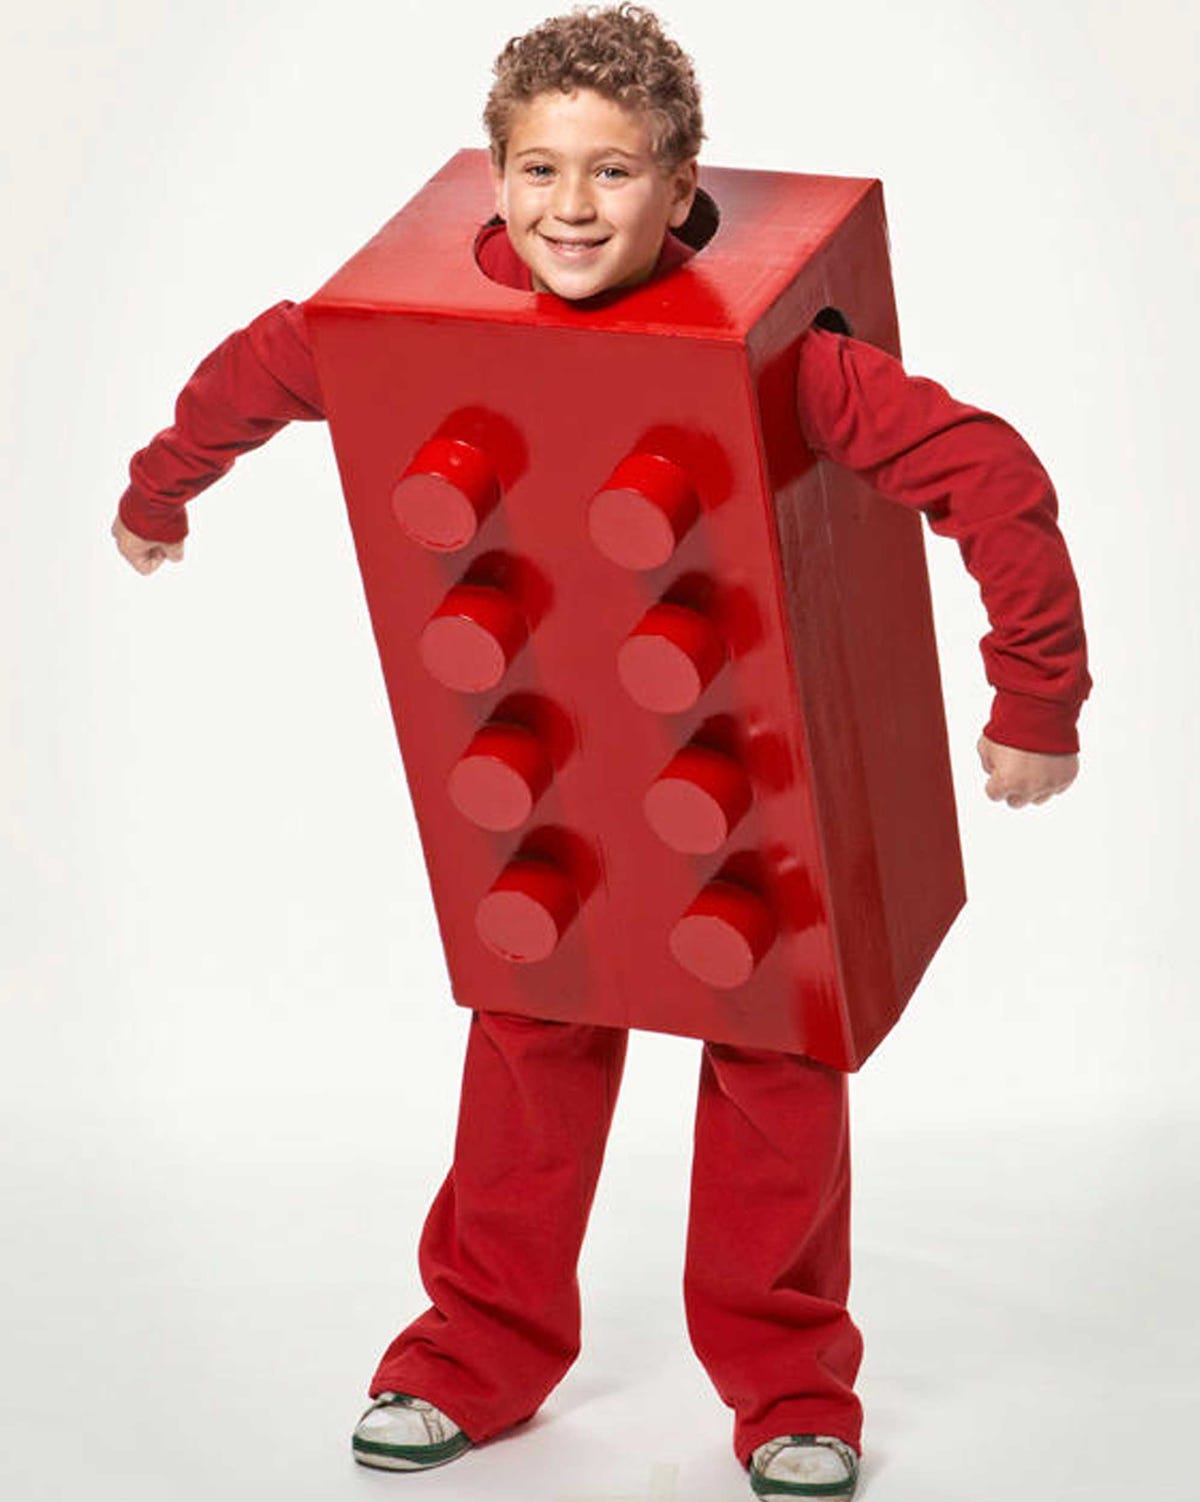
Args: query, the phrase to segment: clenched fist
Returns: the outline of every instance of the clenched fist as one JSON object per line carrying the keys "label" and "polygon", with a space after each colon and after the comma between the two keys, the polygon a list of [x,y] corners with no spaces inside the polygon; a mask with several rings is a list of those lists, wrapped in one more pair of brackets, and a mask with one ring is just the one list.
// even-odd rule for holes
{"label": "clenched fist", "polygon": [[184,550],[183,540],[171,543],[154,541],[140,537],[129,529],[118,516],[113,523],[111,531],[121,554],[139,573],[148,574],[156,570],[165,560],[182,561]]}
{"label": "clenched fist", "polygon": [[1077,754],[1048,754],[1025,751],[992,742],[985,736],[981,736],[977,747],[983,768],[988,775],[985,792],[992,801],[1004,801],[1012,808],[1041,804],[1051,797],[1066,790],[1078,775],[1079,759]]}

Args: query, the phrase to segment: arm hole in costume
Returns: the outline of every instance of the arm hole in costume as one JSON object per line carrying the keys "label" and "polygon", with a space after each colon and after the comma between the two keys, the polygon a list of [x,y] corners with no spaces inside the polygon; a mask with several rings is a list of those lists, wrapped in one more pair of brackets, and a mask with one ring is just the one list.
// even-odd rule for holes
{"label": "arm hole in costume", "polygon": [[818,311],[812,320],[812,327],[853,338],[853,331],[848,319],[838,308],[831,306],[825,306]]}

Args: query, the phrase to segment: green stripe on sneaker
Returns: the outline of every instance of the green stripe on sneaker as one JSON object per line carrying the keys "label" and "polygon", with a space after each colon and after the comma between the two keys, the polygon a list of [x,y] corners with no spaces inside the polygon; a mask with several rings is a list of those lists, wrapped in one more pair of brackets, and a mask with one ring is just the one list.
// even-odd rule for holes
{"label": "green stripe on sneaker", "polygon": [[821,1483],[796,1483],[770,1479],[753,1470],[750,1474],[750,1486],[757,1496],[768,1498],[785,1497],[817,1497],[850,1498],[855,1490],[856,1474],[842,1481]]}
{"label": "green stripe on sneaker", "polygon": [[409,1461],[416,1465],[437,1465],[453,1458],[471,1445],[471,1441],[462,1431],[441,1443],[422,1445],[396,1445],[362,1439],[356,1435],[352,1437],[352,1448],[356,1453]]}

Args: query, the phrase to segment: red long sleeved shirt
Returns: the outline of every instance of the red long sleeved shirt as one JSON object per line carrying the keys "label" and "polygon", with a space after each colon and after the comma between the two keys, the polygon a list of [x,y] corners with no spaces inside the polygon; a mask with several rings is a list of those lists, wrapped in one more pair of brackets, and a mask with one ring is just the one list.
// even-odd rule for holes
{"label": "red long sleeved shirt", "polygon": [[[1057,499],[1047,474],[1021,436],[997,416],[957,401],[933,381],[907,375],[899,361],[867,343],[814,327],[801,340],[797,380],[798,418],[811,451],[857,472],[885,497],[922,512],[935,532],[953,538],[981,591],[991,628],[981,643],[986,675],[996,694],[985,734],[998,743],[1032,751],[1065,754],[1079,749],[1075,722],[1090,688],[1079,592],[1057,520]],[[173,542],[187,535],[186,502],[225,473],[239,454],[259,446],[292,420],[318,420],[325,415],[301,306],[285,300],[227,339],[203,361],[177,398],[174,423],[134,456],[119,512],[126,527],[143,538]],[[475,246],[480,265],[497,280],[530,291],[530,275],[499,224],[483,228]],[[668,235],[655,274],[661,274],[689,257],[690,251]]]}

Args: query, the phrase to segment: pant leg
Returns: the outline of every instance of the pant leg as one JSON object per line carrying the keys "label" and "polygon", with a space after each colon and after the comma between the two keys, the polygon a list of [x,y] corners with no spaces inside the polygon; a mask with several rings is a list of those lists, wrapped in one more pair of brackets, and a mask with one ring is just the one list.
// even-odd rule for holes
{"label": "pant leg", "polygon": [[744,1465],[757,1445],[784,1433],[829,1433],[859,1447],[862,1408],[852,1389],[862,1353],[862,1340],[846,1309],[850,1271],[849,1223],[850,1195],[847,1082],[844,1074],[796,1055],[706,1043],[702,1058],[696,1119],[684,1289],[690,1339],[721,1397],[735,1412],[734,1449]]}
{"label": "pant leg", "polygon": [[479,1011],[471,1017],[453,1164],[428,1214],[418,1250],[422,1279],[433,1305],[390,1344],[371,1384],[372,1395],[391,1390],[421,1396],[446,1411],[475,1442],[481,1441],[530,1416],[567,1371],[580,1348],[580,1302],[576,1269],[624,1065],[626,1031]]}

